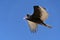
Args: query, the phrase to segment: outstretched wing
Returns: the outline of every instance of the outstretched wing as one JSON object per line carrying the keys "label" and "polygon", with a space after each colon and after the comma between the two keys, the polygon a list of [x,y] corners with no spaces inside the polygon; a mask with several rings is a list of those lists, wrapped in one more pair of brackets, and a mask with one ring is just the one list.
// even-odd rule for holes
{"label": "outstretched wing", "polygon": [[43,21],[45,21],[47,19],[48,15],[48,13],[45,8],[40,6],[41,11],[41,15],[42,15],[40,19]]}
{"label": "outstretched wing", "polygon": [[35,32],[37,27],[37,23],[35,23],[31,21],[27,20],[28,23],[31,31],[34,32]]}
{"label": "outstretched wing", "polygon": [[34,6],[34,13],[31,15],[34,17],[39,18],[43,21],[47,19],[48,15],[47,10],[46,12],[46,8],[39,6],[41,7],[37,6]]}
{"label": "outstretched wing", "polygon": [[34,7],[34,11],[32,15],[33,17],[37,17],[37,18],[41,17],[41,10],[39,6],[34,6],[33,9]]}

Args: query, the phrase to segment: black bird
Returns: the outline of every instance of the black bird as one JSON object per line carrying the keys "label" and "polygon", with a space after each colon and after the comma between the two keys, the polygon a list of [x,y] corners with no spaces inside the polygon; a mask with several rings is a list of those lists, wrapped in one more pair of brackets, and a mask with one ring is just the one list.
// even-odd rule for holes
{"label": "black bird", "polygon": [[31,31],[35,32],[38,24],[44,25],[46,27],[50,28],[52,27],[48,25],[43,22],[47,19],[48,15],[48,12],[47,14],[46,8],[45,8],[41,6],[33,6],[34,10],[33,14],[31,15],[27,14],[27,16],[25,18],[27,21],[30,27]]}

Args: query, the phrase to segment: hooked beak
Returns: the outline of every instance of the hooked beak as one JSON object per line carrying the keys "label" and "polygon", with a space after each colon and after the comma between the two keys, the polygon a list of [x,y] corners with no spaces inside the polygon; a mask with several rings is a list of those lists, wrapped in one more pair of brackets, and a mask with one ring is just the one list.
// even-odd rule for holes
{"label": "hooked beak", "polygon": [[26,19],[28,17],[26,16],[22,19]]}

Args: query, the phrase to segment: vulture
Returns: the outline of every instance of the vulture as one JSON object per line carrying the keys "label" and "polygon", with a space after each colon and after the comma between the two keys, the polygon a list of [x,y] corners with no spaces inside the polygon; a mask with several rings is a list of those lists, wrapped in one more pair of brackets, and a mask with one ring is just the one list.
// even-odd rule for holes
{"label": "vulture", "polygon": [[23,19],[26,19],[29,25],[30,29],[32,32],[36,32],[38,25],[39,24],[49,28],[50,28],[52,27],[44,22],[47,18],[48,16],[48,12],[45,10],[47,9],[41,6],[33,6],[34,11],[32,15],[27,14],[25,18]]}

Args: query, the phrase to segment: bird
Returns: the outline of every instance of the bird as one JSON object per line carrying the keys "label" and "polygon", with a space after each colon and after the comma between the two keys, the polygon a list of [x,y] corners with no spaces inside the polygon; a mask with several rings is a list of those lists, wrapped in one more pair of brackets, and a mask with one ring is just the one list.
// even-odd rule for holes
{"label": "bird", "polygon": [[36,32],[38,25],[39,24],[49,28],[53,28],[52,27],[44,22],[48,17],[48,13],[45,7],[40,6],[36,5],[34,7],[33,5],[33,10],[34,10],[32,15],[28,14],[26,15],[24,19],[26,19],[29,25],[29,27],[32,32]]}

